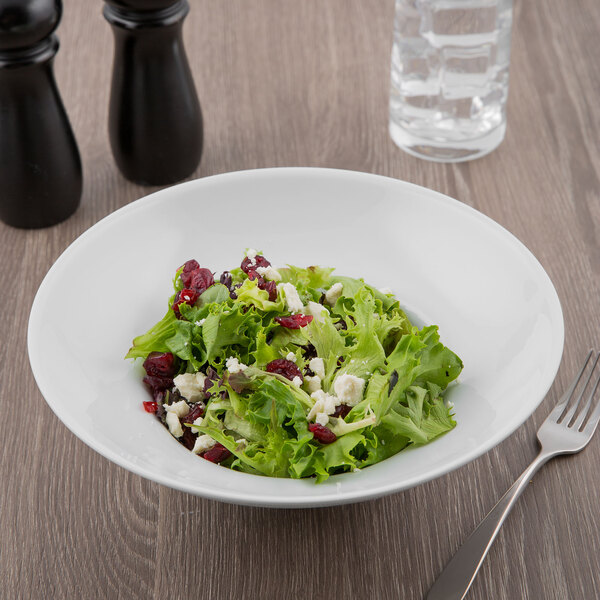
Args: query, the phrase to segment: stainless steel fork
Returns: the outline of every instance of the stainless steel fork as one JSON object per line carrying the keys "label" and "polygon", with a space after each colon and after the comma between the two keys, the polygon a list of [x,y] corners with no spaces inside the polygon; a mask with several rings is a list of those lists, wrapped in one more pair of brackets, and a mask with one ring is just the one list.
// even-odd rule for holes
{"label": "stainless steel fork", "polygon": [[[503,496],[452,558],[429,591],[426,600],[460,600],[465,597],[482,563],[508,514],[532,477],[546,462],[557,455],[580,452],[589,442],[600,420],[600,402],[592,403],[600,381],[600,375],[596,374],[600,355],[596,353],[595,360],[591,361],[594,351],[590,350],[580,371],[559,402],[539,428],[537,435],[541,448],[536,458]],[[583,406],[577,415],[578,408],[583,400]],[[584,376],[587,371],[590,375]]]}

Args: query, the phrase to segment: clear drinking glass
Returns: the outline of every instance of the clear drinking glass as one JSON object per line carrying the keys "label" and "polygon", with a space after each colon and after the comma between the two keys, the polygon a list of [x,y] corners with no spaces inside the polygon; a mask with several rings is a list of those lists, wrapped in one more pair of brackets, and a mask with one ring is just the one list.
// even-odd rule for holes
{"label": "clear drinking glass", "polygon": [[412,155],[439,162],[456,162],[474,159],[489,153],[501,143],[505,135],[512,14],[512,0],[395,0],[394,36],[391,66],[390,135],[398,146]]}

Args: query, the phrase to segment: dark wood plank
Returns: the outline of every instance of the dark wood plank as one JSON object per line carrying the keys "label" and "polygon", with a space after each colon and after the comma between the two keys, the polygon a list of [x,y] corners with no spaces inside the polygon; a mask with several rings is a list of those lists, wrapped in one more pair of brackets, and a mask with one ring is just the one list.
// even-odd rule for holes
{"label": "dark wood plank", "polygon": [[[0,225],[0,340],[0,400],[3,417],[0,421],[0,578],[3,598],[46,596],[54,598],[184,598],[231,599],[422,598],[447,560],[536,453],[535,431],[571,377],[587,348],[596,342],[600,329],[600,112],[596,100],[600,91],[600,64],[593,55],[600,24],[600,5],[594,0],[544,3],[516,2],[507,137],[501,146],[486,158],[460,165],[429,164],[402,153],[386,133],[393,3],[382,0],[316,0],[194,1],[184,29],[189,56],[205,114],[207,146],[196,176],[267,166],[322,166],[374,172],[411,181],[451,195],[494,218],[525,243],[549,272],[562,302],[566,328],[564,361],[548,398],[526,424],[491,452],[457,471],[411,490],[362,504],[314,510],[274,510],[227,505],[176,492],[130,474],[91,451],[55,418],[37,390],[26,359],[27,316],[36,290],[48,268],[70,242],[105,215],[154,190],[127,183],[117,171],[109,150],[106,125],[112,53],[111,31],[101,16],[101,5],[66,0],[55,72],[82,151],[85,183],[81,209],[67,222],[47,230],[26,233]],[[594,599],[600,586],[598,439],[580,455],[550,462],[536,477],[506,522],[469,595],[472,599]]]}

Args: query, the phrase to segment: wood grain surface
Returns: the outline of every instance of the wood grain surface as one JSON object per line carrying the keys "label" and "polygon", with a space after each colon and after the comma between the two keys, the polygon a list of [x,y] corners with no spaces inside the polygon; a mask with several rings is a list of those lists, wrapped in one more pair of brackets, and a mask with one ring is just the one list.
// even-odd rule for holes
{"label": "wood grain surface", "polygon": [[[47,270],[70,242],[105,215],[154,190],[127,183],[117,171],[108,146],[107,118],[113,35],[101,15],[101,1],[66,0],[55,73],[82,153],[85,183],[81,208],[66,223],[42,231],[20,231],[0,224],[0,404],[0,598],[305,599],[421,599],[455,550],[536,453],[535,432],[589,347],[600,342],[600,88],[600,3],[596,0],[522,0],[515,3],[507,135],[502,145],[486,158],[458,165],[433,164],[410,157],[394,146],[387,132],[390,57],[393,14],[393,0],[193,0],[183,34],[205,117],[205,152],[194,178],[235,170],[275,166],[335,167],[384,174],[436,189],[482,211],[514,233],[537,256],[556,286],[563,307],[566,333],[563,363],[546,401],[515,434],[470,465],[414,489],[362,504],[311,510],[274,510],[227,505],[174,491],[133,475],[90,450],[58,421],[39,394],[29,367],[26,346],[27,321],[34,294]],[[470,592],[469,599],[593,600],[600,597],[600,435],[581,455],[551,461],[534,479],[505,524]]]}

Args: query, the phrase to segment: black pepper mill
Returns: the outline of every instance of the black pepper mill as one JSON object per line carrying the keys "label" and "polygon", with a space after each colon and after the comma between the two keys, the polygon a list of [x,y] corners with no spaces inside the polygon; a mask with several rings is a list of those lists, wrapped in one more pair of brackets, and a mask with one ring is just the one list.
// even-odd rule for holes
{"label": "black pepper mill", "polygon": [[114,158],[123,175],[131,181],[145,185],[165,185],[184,179],[196,169],[201,157],[203,134],[201,110],[183,45],[182,24],[189,10],[187,0],[106,0],[104,16],[114,29],[115,49],[109,112],[109,135]]}
{"label": "black pepper mill", "polygon": [[0,219],[9,225],[24,228],[39,228],[53,225],[69,217],[79,205],[82,188],[81,161],[76,142],[54,78],[52,62],[58,48],[58,41],[54,33],[62,14],[61,0],[0,0]]}

